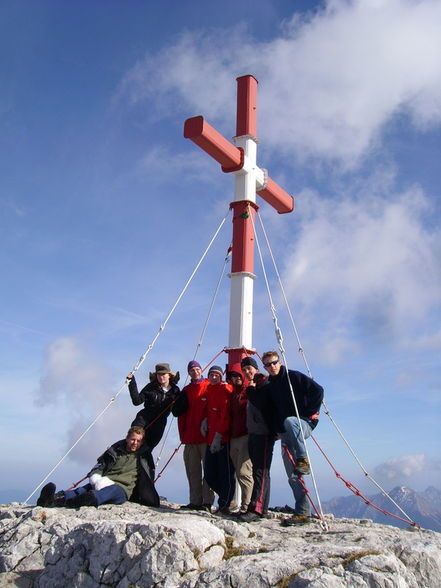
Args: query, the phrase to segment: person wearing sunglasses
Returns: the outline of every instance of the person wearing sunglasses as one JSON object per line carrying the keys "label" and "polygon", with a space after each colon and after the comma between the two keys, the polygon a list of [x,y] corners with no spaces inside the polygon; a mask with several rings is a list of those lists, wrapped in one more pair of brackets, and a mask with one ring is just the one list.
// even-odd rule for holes
{"label": "person wearing sunglasses", "polygon": [[268,379],[267,394],[269,417],[282,442],[282,455],[289,483],[293,491],[296,504],[293,522],[304,522],[310,513],[309,504],[299,477],[310,474],[310,467],[304,441],[311,435],[312,431],[318,424],[319,414],[324,394],[323,388],[311,378],[299,371],[289,370],[281,363],[279,355],[276,351],[267,351],[262,356],[262,362],[269,375]]}

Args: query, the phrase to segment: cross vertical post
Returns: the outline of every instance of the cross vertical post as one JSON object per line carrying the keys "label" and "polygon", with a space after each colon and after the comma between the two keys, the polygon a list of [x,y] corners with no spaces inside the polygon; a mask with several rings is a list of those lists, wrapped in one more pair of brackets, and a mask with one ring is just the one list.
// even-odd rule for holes
{"label": "cross vertical post", "polygon": [[252,345],[254,267],[254,240],[253,221],[258,207],[256,203],[256,192],[280,213],[288,213],[294,209],[294,200],[288,193],[269,177],[266,170],[257,166],[257,79],[251,75],[237,77],[237,98],[236,135],[233,140],[234,144],[226,139],[200,116],[187,119],[184,125],[184,137],[189,138],[221,164],[222,172],[235,174],[235,199],[230,204],[233,214],[233,227],[230,302],[228,359],[229,366],[239,362],[244,355],[255,352]]}

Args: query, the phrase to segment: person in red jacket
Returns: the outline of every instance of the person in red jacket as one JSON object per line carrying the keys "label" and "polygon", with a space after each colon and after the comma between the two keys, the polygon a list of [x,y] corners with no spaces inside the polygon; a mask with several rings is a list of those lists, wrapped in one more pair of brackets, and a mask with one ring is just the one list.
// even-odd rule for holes
{"label": "person in red jacket", "polygon": [[[228,369],[227,376],[227,382],[232,385],[233,391],[231,395],[230,410],[231,429],[230,452],[230,456],[235,470],[236,478],[240,488],[241,498],[239,508],[239,514],[243,514],[247,512],[250,502],[253,489],[253,479],[252,466],[248,450],[247,407],[248,401],[245,387],[243,383],[243,376],[240,364],[235,364]],[[231,504],[229,509],[232,510]]]}
{"label": "person in red jacket", "polygon": [[201,424],[201,431],[206,439],[208,448],[205,455],[204,468],[204,476],[209,486],[218,496],[218,514],[230,514],[229,507],[235,491],[235,483],[234,468],[229,455],[230,427],[230,399],[233,387],[222,381],[223,371],[219,366],[213,366],[209,369],[208,376],[209,384],[206,390],[206,417]]}
{"label": "person in red jacket", "polygon": [[172,409],[173,416],[178,417],[178,427],[181,443],[185,445],[183,455],[184,463],[189,486],[189,504],[181,508],[196,510],[205,510],[210,511],[214,498],[214,494],[204,479],[203,472],[203,465],[207,446],[206,439],[201,432],[201,424],[206,415],[206,389],[208,385],[208,380],[203,378],[201,365],[194,360],[188,363],[187,370],[191,380],[183,389]]}

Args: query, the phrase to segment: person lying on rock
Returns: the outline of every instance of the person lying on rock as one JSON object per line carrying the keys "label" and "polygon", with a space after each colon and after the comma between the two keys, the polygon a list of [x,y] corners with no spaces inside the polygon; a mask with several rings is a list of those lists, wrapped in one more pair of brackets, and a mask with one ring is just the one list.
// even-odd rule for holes
{"label": "person lying on rock", "polygon": [[144,438],[144,428],[139,426],[132,426],[127,433],[126,439],[116,442],[99,457],[96,464],[88,474],[89,483],[76,489],[56,492],[56,487],[54,483],[50,482],[43,487],[37,502],[37,506],[48,507],[64,507],[77,508],[81,506],[98,506],[104,504],[122,504],[130,498],[137,482],[139,462],[138,458]]}

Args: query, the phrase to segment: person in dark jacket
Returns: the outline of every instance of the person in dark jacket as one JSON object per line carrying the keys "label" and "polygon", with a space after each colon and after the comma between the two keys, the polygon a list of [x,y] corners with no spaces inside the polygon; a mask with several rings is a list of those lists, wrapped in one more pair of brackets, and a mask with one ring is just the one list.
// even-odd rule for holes
{"label": "person in dark jacket", "polygon": [[[121,504],[127,501],[133,493],[142,471],[148,473],[148,465],[144,463],[141,456],[144,437],[144,428],[135,426],[130,428],[125,439],[115,443],[99,457],[97,463],[88,474],[89,483],[76,489],[56,492],[56,485],[50,482],[43,487],[37,502],[37,506],[48,507],[56,507],[61,506],[73,508],[84,506],[98,506],[102,504]],[[151,481],[150,486],[150,496],[145,504],[153,506],[159,505],[159,498]]]}
{"label": "person in dark jacket", "polygon": [[195,359],[188,363],[187,370],[191,380],[189,384],[185,386],[176,401],[172,409],[172,414],[178,418],[178,428],[181,442],[184,446],[183,458],[189,486],[189,503],[181,508],[193,510],[203,510],[210,511],[214,500],[214,495],[204,478],[203,466],[207,447],[206,437],[201,434],[201,424],[206,415],[206,389],[209,383],[207,379],[203,378],[201,365]]}
{"label": "person in dark jacket", "polygon": [[262,356],[262,362],[269,375],[268,380],[267,397],[270,417],[281,440],[285,467],[296,503],[294,516],[292,522],[303,522],[310,512],[309,505],[302,482],[299,478],[310,473],[310,465],[307,458],[306,446],[304,441],[311,435],[313,429],[317,426],[324,393],[323,388],[311,378],[298,371],[288,370],[281,363],[278,353],[274,351],[267,351]]}
{"label": "person in dark jacket", "polygon": [[150,382],[139,392],[134,375],[130,372],[127,377],[130,396],[133,404],[137,406],[144,403],[144,408],[137,413],[136,417],[132,423],[132,426],[142,426],[145,430],[145,444],[152,450],[156,447],[162,438],[171,409],[180,392],[177,383],[179,380],[179,373],[175,374],[172,372],[168,363],[156,364],[154,373],[150,373]]}
{"label": "person in dark jacket", "polygon": [[266,403],[265,386],[267,382],[267,377],[260,373],[255,359],[251,357],[244,357],[241,362],[241,367],[247,382],[246,393],[248,401],[247,410],[248,449],[252,465],[253,489],[248,511],[239,518],[244,522],[251,522],[259,520],[267,514],[270,496],[270,470],[272,461],[275,436],[268,426],[263,415],[266,410]]}

